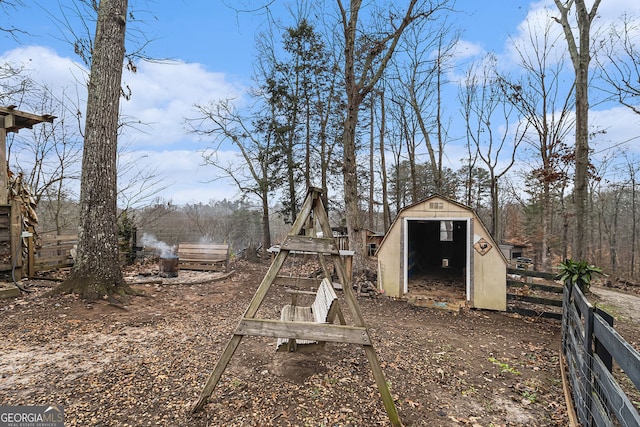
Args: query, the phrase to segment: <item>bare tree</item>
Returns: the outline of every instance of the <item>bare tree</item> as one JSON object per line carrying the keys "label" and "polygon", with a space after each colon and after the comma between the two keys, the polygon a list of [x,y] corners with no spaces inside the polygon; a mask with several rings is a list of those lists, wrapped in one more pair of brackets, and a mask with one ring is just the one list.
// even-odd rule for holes
{"label": "bare tree", "polygon": [[74,195],[72,184],[80,179],[81,138],[76,129],[73,109],[68,106],[64,90],[58,98],[47,86],[35,89],[37,102],[31,108],[40,111],[55,111],[58,119],[51,123],[46,123],[16,137],[9,147],[9,151],[18,172],[23,174],[40,213],[52,227],[46,230],[59,233],[77,224],[77,215],[68,215],[65,211]]}
{"label": "bare tree", "polygon": [[382,194],[383,220],[383,232],[386,233],[391,224],[391,216],[389,204],[388,187],[388,179],[386,165],[386,148],[385,144],[386,132],[386,119],[385,96],[384,89],[380,94],[380,118],[379,141],[380,167]]}
{"label": "bare tree", "polygon": [[[588,196],[589,166],[589,72],[591,57],[591,46],[590,35],[592,23],[596,16],[601,0],[594,0],[591,10],[588,10],[584,0],[554,0],[561,16],[555,20],[562,25],[570,56],[575,74],[575,111],[576,115],[575,134],[575,166],[574,189],[575,219],[575,242],[573,258],[577,260],[585,260],[587,253],[587,230],[588,212],[587,208]],[[573,10],[577,23],[577,36],[572,27],[569,16]]]}
{"label": "bare tree", "polygon": [[540,31],[537,23],[529,23],[527,30],[527,37],[521,44],[514,47],[520,59],[519,65],[524,74],[520,80],[511,81],[506,77],[501,79],[502,88],[511,103],[517,108],[532,130],[526,137],[527,144],[533,151],[532,159],[537,159],[538,165],[534,166],[533,177],[541,185],[542,227],[538,239],[541,243],[540,258],[542,268],[547,270],[550,266],[549,258],[552,253],[550,241],[552,234],[553,202],[553,189],[556,184],[564,185],[563,182],[568,178],[567,171],[563,164],[570,159],[567,155],[564,141],[572,128],[574,123],[571,113],[573,105],[572,91],[563,92],[560,76],[563,67],[562,58],[552,56],[559,37],[554,37],[551,28],[552,22],[546,22],[544,29]]}
{"label": "bare tree", "polygon": [[118,182],[118,204],[120,211],[120,215],[125,212],[149,203],[157,203],[157,199],[156,195],[159,189],[169,187],[158,172],[158,168],[144,164],[147,159],[147,155],[142,156],[137,153],[129,151],[128,146],[120,146],[118,152],[117,160]]}
{"label": "bare tree", "polygon": [[636,114],[640,114],[640,26],[637,19],[625,15],[620,29],[613,23],[610,32],[610,37],[602,40],[599,45],[600,51],[597,57],[602,75],[610,87],[606,89],[616,101],[630,109]]}
{"label": "bare tree", "polygon": [[[490,179],[491,207],[491,234],[499,241],[503,240],[500,230],[499,199],[498,191],[500,178],[506,174],[514,164],[516,152],[526,133],[529,121],[520,122],[520,117],[514,117],[514,106],[510,104],[500,82],[496,67],[496,59],[494,55],[489,55],[483,61],[481,65],[474,65],[468,70],[462,90],[464,92],[461,97],[464,101],[464,117],[467,129],[467,134],[476,148],[477,154],[489,171]],[[515,121],[515,130],[510,129]]]}
{"label": "bare tree", "polygon": [[117,141],[121,85],[125,48],[126,21],[128,14],[128,0],[102,0],[99,4],[98,16],[93,46],[86,114],[85,137],[81,182],[79,238],[76,261],[69,277],[54,292],[74,292],[91,301],[106,296],[112,298],[116,295],[123,296],[134,291],[124,281],[120,267],[117,233]]}
{"label": "bare tree", "polygon": [[24,31],[14,26],[9,22],[3,22],[5,18],[9,18],[11,14],[16,13],[19,8],[24,6],[23,0],[0,0],[0,14],[3,18],[0,18],[0,33],[4,33],[15,39],[21,34],[25,33]]}
{"label": "bare tree", "polygon": [[355,252],[354,270],[361,270],[365,252],[364,246],[362,221],[359,208],[359,192],[357,168],[356,131],[358,123],[358,115],[363,101],[375,87],[385,71],[405,30],[417,21],[429,19],[448,4],[445,0],[439,1],[422,2],[418,0],[410,0],[405,9],[400,10],[394,5],[379,11],[376,32],[362,29],[364,24],[359,20],[363,0],[350,0],[347,5],[341,0],[336,0],[340,15],[344,45],[344,68],[345,88],[347,96],[347,109],[344,123],[343,152],[344,199],[345,203],[346,219],[350,245]]}
{"label": "bare tree", "polygon": [[[252,194],[258,197],[261,202],[262,212],[262,244],[265,249],[271,247],[271,241],[269,221],[269,203],[272,190],[278,183],[276,165],[277,157],[274,151],[274,122],[273,117],[267,116],[254,121],[250,128],[250,120],[241,116],[235,108],[230,100],[224,100],[203,105],[194,106],[200,116],[188,120],[191,132],[211,138],[211,143],[208,149],[203,152],[204,161],[221,171],[234,182],[240,192],[244,194]],[[239,162],[229,161],[222,162],[219,158],[219,147],[226,142],[230,142],[240,151]]]}

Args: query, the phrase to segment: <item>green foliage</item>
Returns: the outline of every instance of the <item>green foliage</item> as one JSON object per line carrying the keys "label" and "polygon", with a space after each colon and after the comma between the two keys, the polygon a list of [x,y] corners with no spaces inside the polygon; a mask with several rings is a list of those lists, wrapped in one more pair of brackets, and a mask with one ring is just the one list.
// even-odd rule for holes
{"label": "green foliage", "polygon": [[559,278],[566,286],[577,285],[583,293],[589,292],[592,276],[595,274],[600,274],[606,276],[602,271],[602,269],[593,265],[589,264],[585,261],[575,261],[568,259],[561,263],[560,266]]}
{"label": "green foliage", "polygon": [[514,375],[520,375],[521,373],[515,368],[509,366],[507,362],[502,362],[496,358],[494,357],[489,357],[488,360],[492,363],[496,365],[500,368],[501,373],[510,373]]}

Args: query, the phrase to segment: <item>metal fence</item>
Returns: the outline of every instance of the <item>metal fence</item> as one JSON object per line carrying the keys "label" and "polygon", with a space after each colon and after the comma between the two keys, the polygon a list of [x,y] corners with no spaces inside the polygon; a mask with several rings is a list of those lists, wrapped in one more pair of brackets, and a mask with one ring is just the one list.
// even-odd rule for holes
{"label": "metal fence", "polygon": [[562,351],[566,361],[571,392],[579,421],[583,426],[613,426],[636,427],[640,426],[640,416],[634,403],[624,391],[620,384],[624,381],[636,394],[640,388],[640,353],[622,338],[612,326],[613,318],[605,312],[593,307],[587,300],[577,285],[572,287],[565,286],[563,297]]}

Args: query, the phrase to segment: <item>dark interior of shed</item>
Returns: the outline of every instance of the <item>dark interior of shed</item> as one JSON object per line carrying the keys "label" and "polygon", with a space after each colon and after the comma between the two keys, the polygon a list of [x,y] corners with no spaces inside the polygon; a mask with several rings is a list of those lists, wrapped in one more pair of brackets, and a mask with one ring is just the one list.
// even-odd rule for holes
{"label": "dark interior of shed", "polygon": [[460,293],[464,296],[466,292],[465,279],[465,269],[467,262],[467,221],[439,220],[410,220],[408,224],[408,252],[407,256],[408,276],[408,289],[409,293],[436,292],[453,292],[457,297]]}

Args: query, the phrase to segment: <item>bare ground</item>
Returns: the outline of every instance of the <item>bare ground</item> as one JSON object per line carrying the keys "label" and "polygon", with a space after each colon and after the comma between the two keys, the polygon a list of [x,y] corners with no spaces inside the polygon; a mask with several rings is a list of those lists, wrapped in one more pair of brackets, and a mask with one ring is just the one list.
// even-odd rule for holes
{"label": "bare ground", "polygon": [[[42,297],[48,282],[33,282],[35,292],[16,299],[0,301],[0,403],[4,405],[64,405],[67,426],[357,426],[389,425],[362,347],[331,343],[315,352],[276,353],[274,339],[245,337],[203,411],[193,416],[189,412],[269,265],[237,264],[234,276],[211,283],[211,277],[180,272],[180,278],[164,280],[162,284],[139,284],[133,286],[147,295],[133,298],[126,310],[101,302],[89,305],[73,296]],[[487,311],[464,310],[459,313],[415,307],[380,296],[358,299],[402,420],[405,426],[567,426],[567,419],[559,367],[560,324],[555,321],[525,318]],[[279,311],[289,298],[279,286],[273,286],[258,314],[266,318],[278,318]]]}

